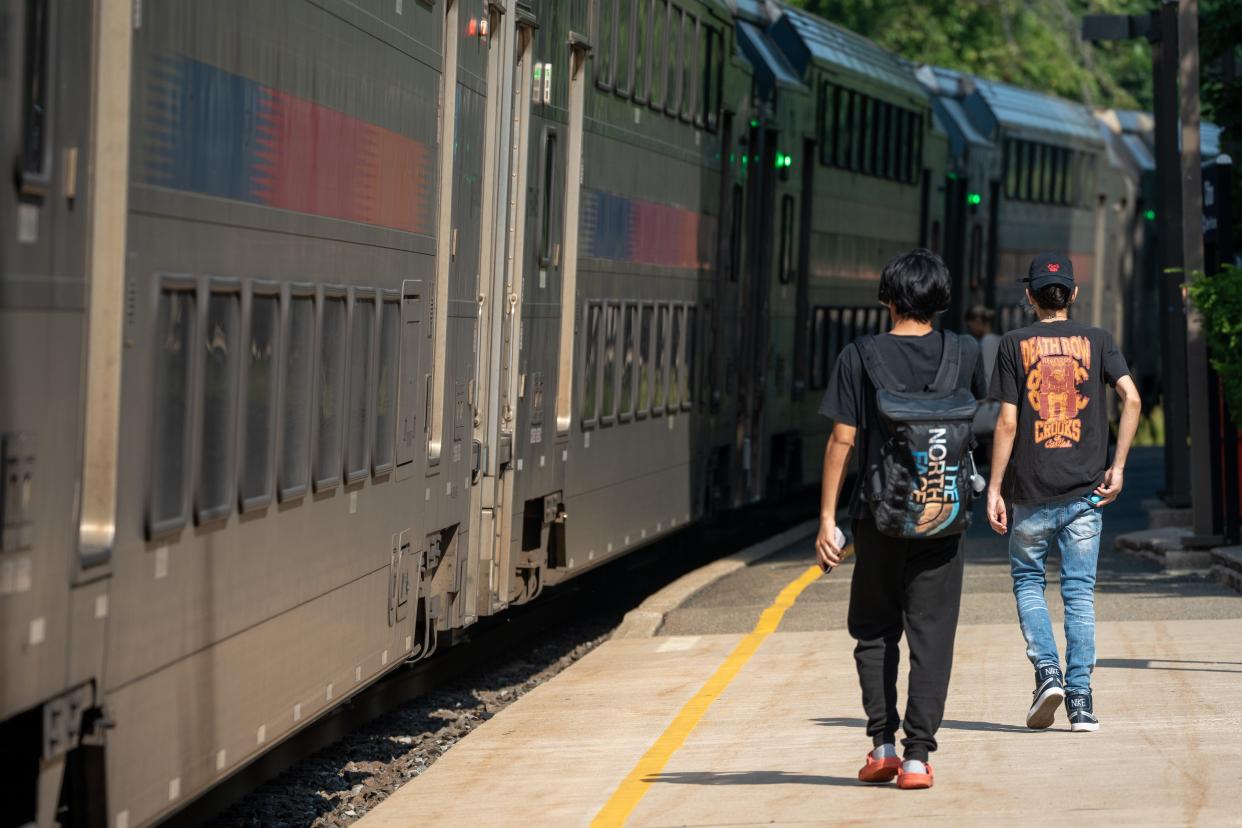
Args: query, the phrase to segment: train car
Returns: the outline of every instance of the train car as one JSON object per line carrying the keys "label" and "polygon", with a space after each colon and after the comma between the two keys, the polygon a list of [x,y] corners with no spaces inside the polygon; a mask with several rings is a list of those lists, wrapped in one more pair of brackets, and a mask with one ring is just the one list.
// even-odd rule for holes
{"label": "train car", "polygon": [[888,313],[875,299],[880,270],[893,255],[920,246],[938,247],[944,211],[938,192],[945,173],[946,136],[933,122],[929,97],[907,64],[866,39],[798,9],[784,7],[774,14],[766,33],[811,95],[786,95],[777,108],[779,126],[770,139],[780,147],[762,166],[779,170],[774,193],[764,209],[772,216],[772,227],[761,234],[770,244],[763,264],[770,274],[767,292],[771,332],[755,372],[767,378],[762,435],[768,457],[764,473],[769,493],[818,480],[824,447],[831,424],[818,414],[820,399],[840,349],[859,334],[880,332],[889,326]]}
{"label": "train car", "polygon": [[496,382],[517,338],[508,263],[525,203],[512,188],[514,120],[528,117],[532,18],[522,7],[440,2],[199,3],[163,0],[140,5],[100,1],[86,15],[50,1],[6,5],[5,151],[24,160],[22,183],[5,197],[2,218],[17,243],[4,244],[1,385],[5,488],[0,703],[1,739],[17,800],[3,818],[48,825],[61,804],[69,821],[100,818],[119,828],[158,820],[404,659],[428,654],[439,635],[507,604],[512,575],[497,528],[512,512],[496,499],[503,404]]}

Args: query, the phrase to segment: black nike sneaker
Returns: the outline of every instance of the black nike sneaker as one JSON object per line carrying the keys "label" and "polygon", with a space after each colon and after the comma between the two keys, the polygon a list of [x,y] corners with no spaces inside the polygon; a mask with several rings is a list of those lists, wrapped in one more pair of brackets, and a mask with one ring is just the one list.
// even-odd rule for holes
{"label": "black nike sneaker", "polygon": [[1036,669],[1035,679],[1036,683],[1031,706],[1026,717],[1026,725],[1032,729],[1046,729],[1054,723],[1056,709],[1065,698],[1065,693],[1061,669],[1056,665],[1045,665]]}
{"label": "black nike sneaker", "polygon": [[1099,722],[1093,712],[1092,696],[1090,692],[1075,691],[1068,694],[1065,700],[1066,708],[1072,732],[1094,732],[1099,730]]}

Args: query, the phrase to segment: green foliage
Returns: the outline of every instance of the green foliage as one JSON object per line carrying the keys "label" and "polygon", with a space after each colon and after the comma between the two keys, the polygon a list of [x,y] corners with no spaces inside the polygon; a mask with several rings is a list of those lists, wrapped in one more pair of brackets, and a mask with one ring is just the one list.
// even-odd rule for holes
{"label": "green foliage", "polygon": [[1137,13],[1155,8],[1151,0],[922,0],[791,0],[798,5],[865,36],[912,61],[941,65],[1099,106],[1151,108],[1151,49],[1146,41],[1119,42],[1092,46],[1078,36],[1083,13]]}
{"label": "green foliage", "polygon": [[1137,446],[1163,446],[1165,441],[1165,429],[1163,406],[1157,405],[1149,410],[1145,410],[1140,420],[1133,444]]}
{"label": "green foliage", "polygon": [[1198,273],[1192,274],[1188,294],[1203,317],[1203,329],[1207,339],[1210,361],[1220,380],[1224,391],[1226,406],[1235,425],[1242,429],[1242,268],[1226,264],[1220,273],[1210,277]]}

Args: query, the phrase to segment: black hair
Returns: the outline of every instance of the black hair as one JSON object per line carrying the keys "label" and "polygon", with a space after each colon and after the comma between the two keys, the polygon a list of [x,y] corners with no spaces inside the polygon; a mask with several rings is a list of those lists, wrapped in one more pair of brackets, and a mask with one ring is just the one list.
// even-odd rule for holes
{"label": "black hair", "polygon": [[881,274],[878,294],[879,302],[892,305],[897,316],[929,323],[936,314],[946,311],[949,307],[951,286],[948,268],[940,257],[927,249],[919,248],[892,258],[885,266]]}
{"label": "black hair", "polygon": [[1036,304],[1044,311],[1059,311],[1065,309],[1070,303],[1073,291],[1064,285],[1053,283],[1042,287],[1036,291],[1032,291],[1032,295]]}

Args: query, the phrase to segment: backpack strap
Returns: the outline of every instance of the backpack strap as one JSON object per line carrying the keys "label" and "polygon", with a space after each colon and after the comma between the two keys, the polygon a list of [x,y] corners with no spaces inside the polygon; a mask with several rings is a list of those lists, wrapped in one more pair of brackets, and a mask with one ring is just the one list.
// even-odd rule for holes
{"label": "backpack strap", "polygon": [[872,383],[876,388],[891,391],[902,392],[906,390],[906,385],[898,381],[880,357],[875,342],[875,335],[865,335],[855,340],[855,344],[861,355],[864,367]]}
{"label": "backpack strap", "polygon": [[945,393],[953,390],[958,381],[961,362],[961,339],[958,335],[942,331],[943,343],[941,361],[935,378],[927,390],[934,393]]}

